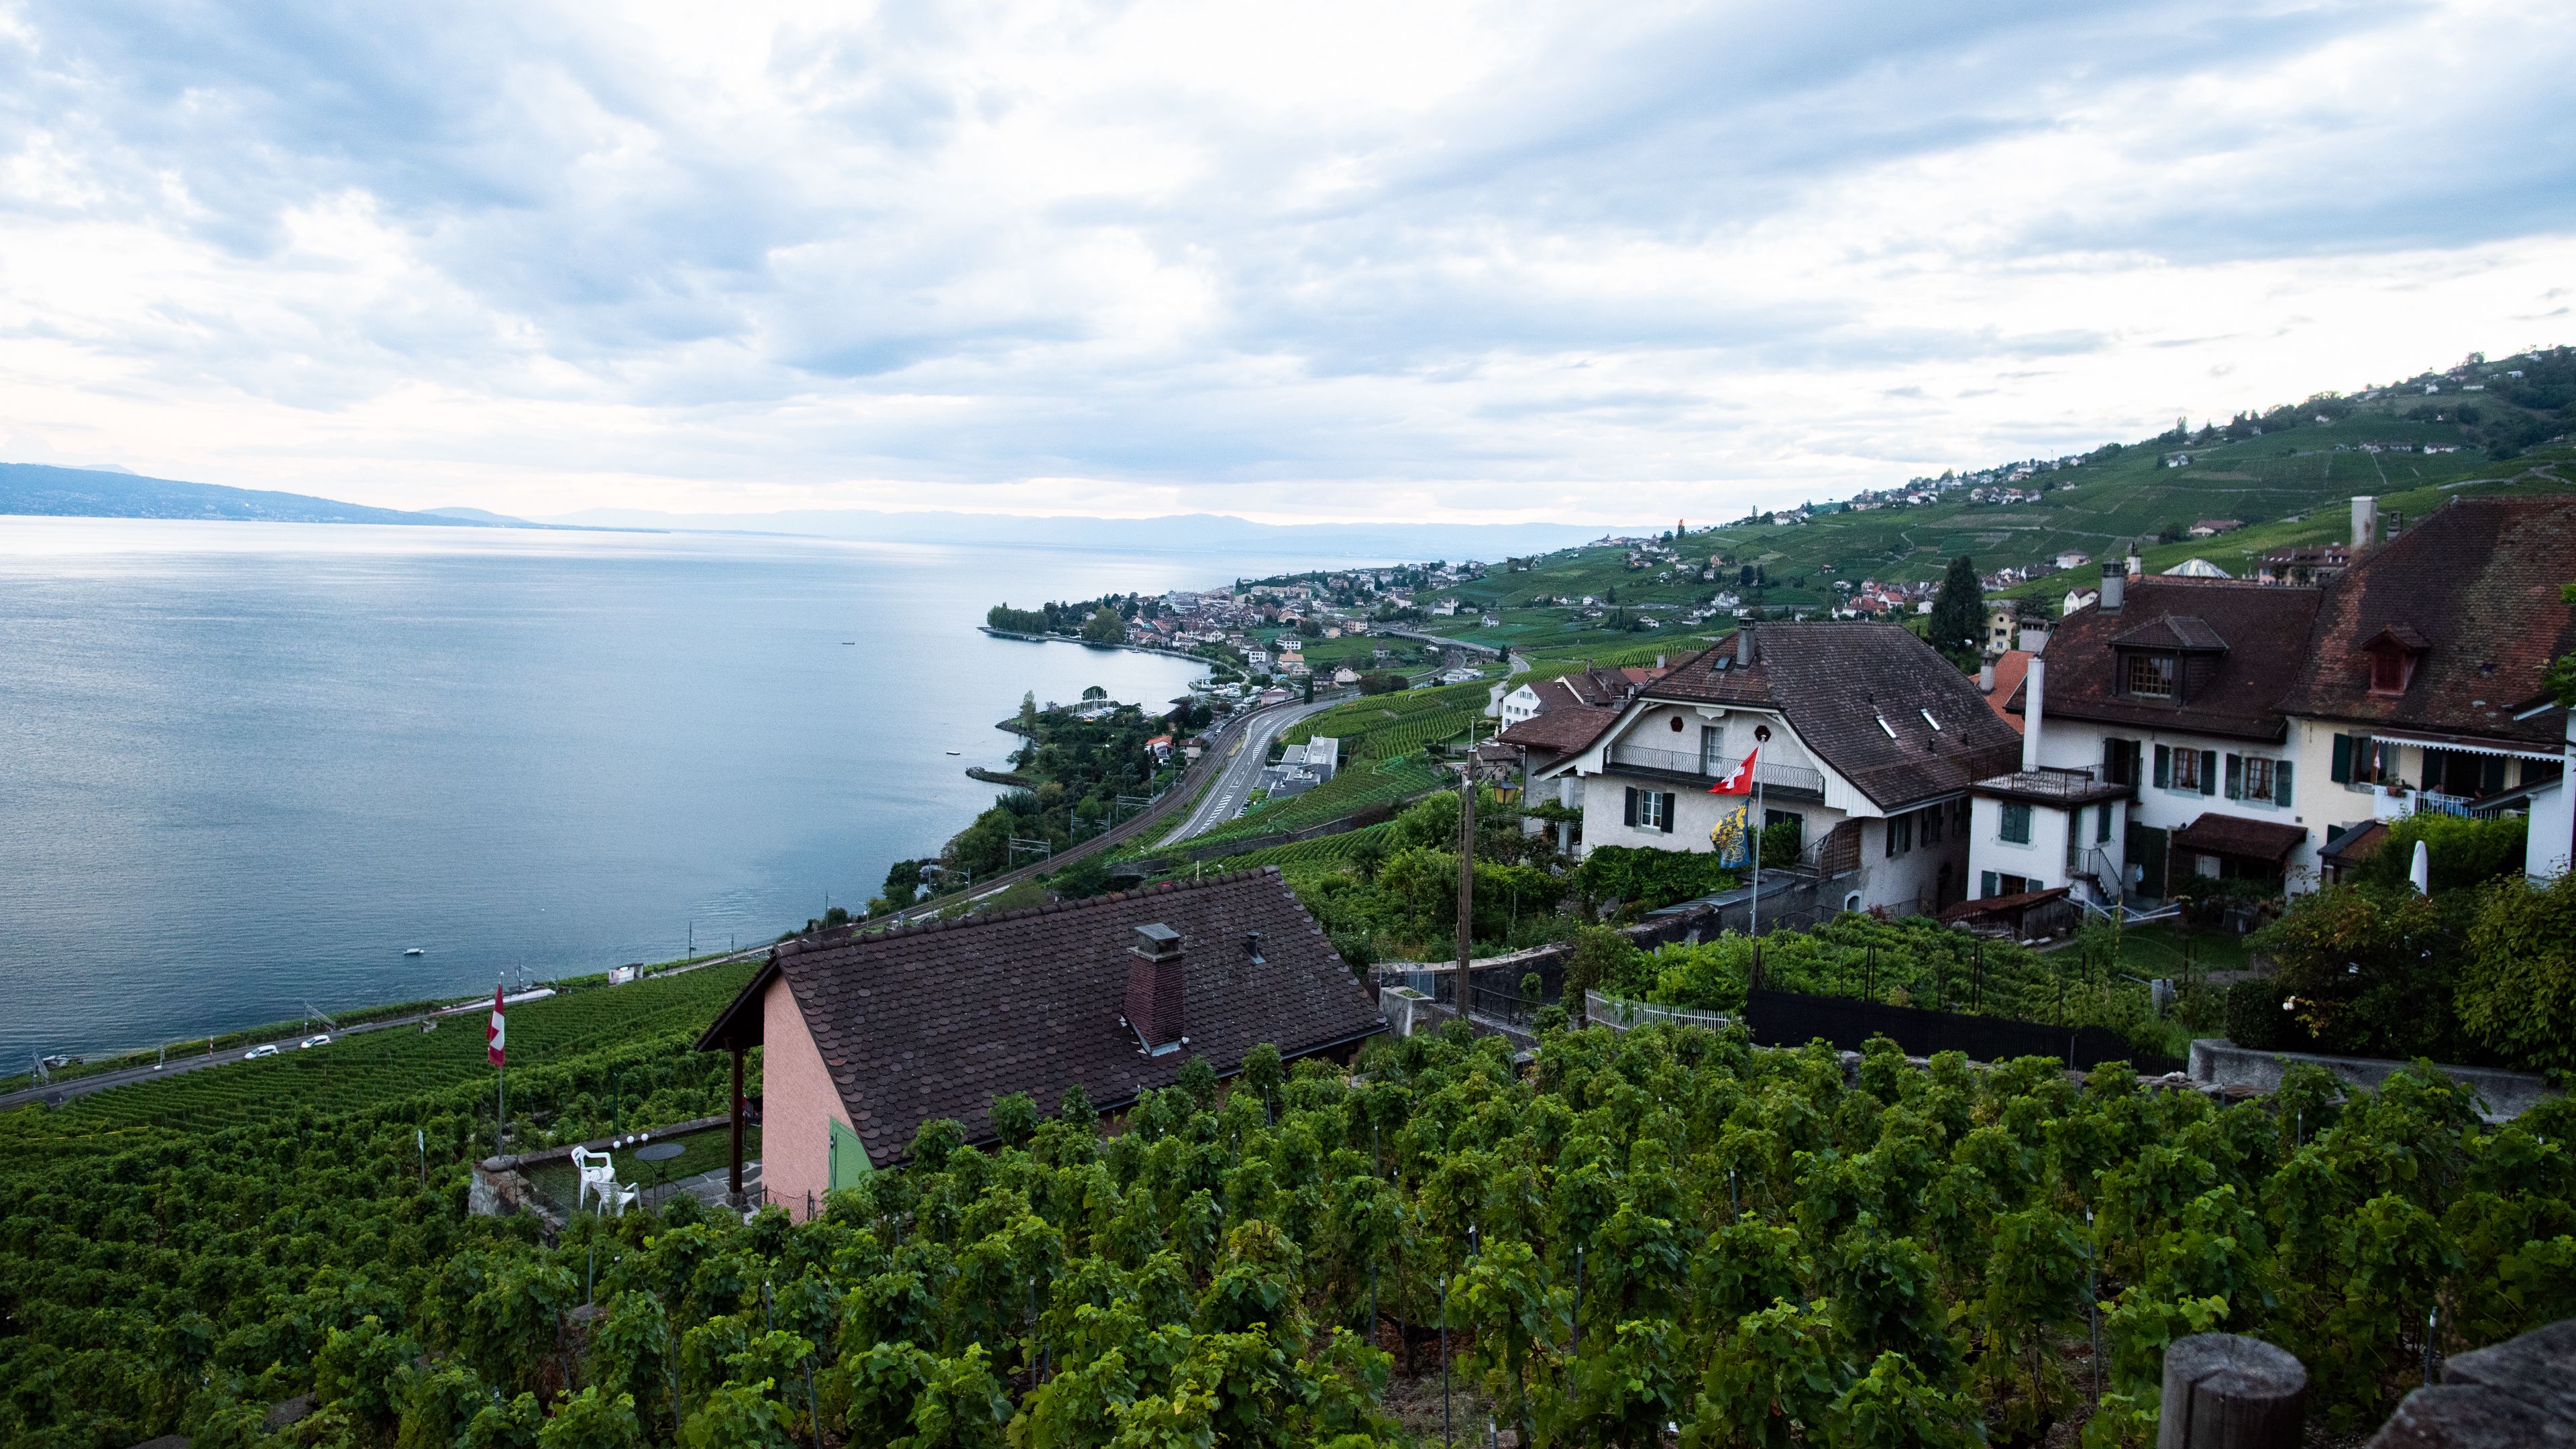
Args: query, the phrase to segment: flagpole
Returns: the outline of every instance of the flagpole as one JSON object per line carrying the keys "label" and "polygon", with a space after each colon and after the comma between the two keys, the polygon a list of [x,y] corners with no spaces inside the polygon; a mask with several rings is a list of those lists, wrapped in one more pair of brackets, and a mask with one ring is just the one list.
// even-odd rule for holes
{"label": "flagpole", "polygon": [[1762,788],[1757,775],[1754,786],[1754,802],[1752,818],[1748,819],[1748,827],[1752,836],[1753,893],[1750,903],[1750,935],[1758,940],[1759,894],[1761,866],[1761,826],[1759,822],[1763,799]]}

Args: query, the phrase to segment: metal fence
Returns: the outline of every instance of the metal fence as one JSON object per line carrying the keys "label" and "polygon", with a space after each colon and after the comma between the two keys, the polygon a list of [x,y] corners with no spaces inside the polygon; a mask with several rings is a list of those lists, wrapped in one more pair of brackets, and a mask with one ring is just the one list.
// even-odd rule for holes
{"label": "metal fence", "polygon": [[2136,1049],[2116,1033],[2100,1026],[2063,1026],[1999,1017],[1895,1006],[1848,998],[1758,989],[1748,992],[1744,1018],[1753,1040],[1760,1045],[1795,1047],[1820,1038],[1841,1050],[1859,1050],[1872,1036],[1888,1036],[1909,1056],[1923,1057],[1956,1049],[1974,1060],[1994,1061],[2026,1056],[2054,1057],[2081,1071],[2105,1062],[2122,1061],[2149,1075],[2185,1069],[2182,1060]]}

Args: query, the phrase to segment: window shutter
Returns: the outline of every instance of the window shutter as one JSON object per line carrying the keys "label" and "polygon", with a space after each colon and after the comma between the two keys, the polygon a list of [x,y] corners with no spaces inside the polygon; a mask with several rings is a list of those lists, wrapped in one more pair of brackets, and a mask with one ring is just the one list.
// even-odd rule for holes
{"label": "window shutter", "polygon": [[1624,825],[1634,828],[1638,822],[1640,791],[1633,787],[1626,787],[1624,794]]}
{"label": "window shutter", "polygon": [[2243,798],[2243,760],[2236,754],[2230,751],[2225,758],[2225,796],[2231,800]]}
{"label": "window shutter", "polygon": [[2217,785],[2218,763],[2217,752],[2213,750],[2201,751],[2200,792],[2205,795],[2211,795],[2215,793]]}
{"label": "window shutter", "polygon": [[2338,734],[2332,738],[2332,757],[2329,777],[2334,783],[2350,783],[2353,778],[2353,736]]}
{"label": "window shutter", "polygon": [[2167,787],[2170,783],[2171,766],[2169,746],[2159,744],[2155,747],[2154,784],[2158,787]]}
{"label": "window shutter", "polygon": [[2293,762],[2286,759],[2275,762],[2274,769],[2275,792],[2274,804],[2287,808],[2292,802],[2293,778]]}
{"label": "window shutter", "polygon": [[2110,840],[2113,812],[2113,807],[2106,802],[2097,808],[2097,819],[2096,842],[2101,844]]}
{"label": "window shutter", "polygon": [[1992,898],[1999,895],[1997,871],[1984,871],[1981,878],[1981,898]]}
{"label": "window shutter", "polygon": [[1675,807],[1678,797],[1673,793],[1666,792],[1661,795],[1660,826],[1662,833],[1673,834],[1674,826]]}

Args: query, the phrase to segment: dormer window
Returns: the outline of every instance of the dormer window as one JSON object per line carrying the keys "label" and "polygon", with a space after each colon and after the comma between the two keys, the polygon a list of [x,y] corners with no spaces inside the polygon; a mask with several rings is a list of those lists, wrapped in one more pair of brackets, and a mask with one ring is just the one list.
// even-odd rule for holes
{"label": "dormer window", "polygon": [[2386,627],[2363,646],[2369,657],[2369,692],[2374,695],[2395,696],[2404,694],[2410,686],[2415,666],[2429,650],[2429,643],[2409,625],[2397,623]]}
{"label": "dormer window", "polygon": [[2129,653],[2126,658],[2124,674],[2124,693],[2144,699],[2169,700],[2174,696],[2176,659],[2170,654]]}

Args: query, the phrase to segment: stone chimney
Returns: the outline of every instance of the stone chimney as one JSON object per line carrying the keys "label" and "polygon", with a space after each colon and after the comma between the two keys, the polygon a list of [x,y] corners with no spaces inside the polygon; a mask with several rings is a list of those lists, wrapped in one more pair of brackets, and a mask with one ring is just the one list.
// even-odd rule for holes
{"label": "stone chimney", "polygon": [[1136,927],[1137,941],[1131,948],[1125,997],[1125,1017],[1147,1051],[1158,1055],[1184,1044],[1185,953],[1183,936],[1164,923],[1154,923]]}
{"label": "stone chimney", "polygon": [[2354,496],[2350,499],[2351,551],[2356,557],[2377,542],[2377,501],[2375,496]]}
{"label": "stone chimney", "polygon": [[2098,608],[2105,615],[2118,615],[2123,607],[2127,569],[2120,560],[2106,560],[2101,566]]}
{"label": "stone chimney", "polygon": [[1755,661],[1756,655],[1755,646],[1750,626],[1746,624],[1739,624],[1735,642],[1735,667],[1740,668],[1750,667]]}
{"label": "stone chimney", "polygon": [[2044,702],[2043,697],[2046,666],[2043,658],[2034,658],[2028,663],[2025,679],[2025,702],[2021,768],[2025,771],[2038,770],[2040,762],[2040,745]]}

